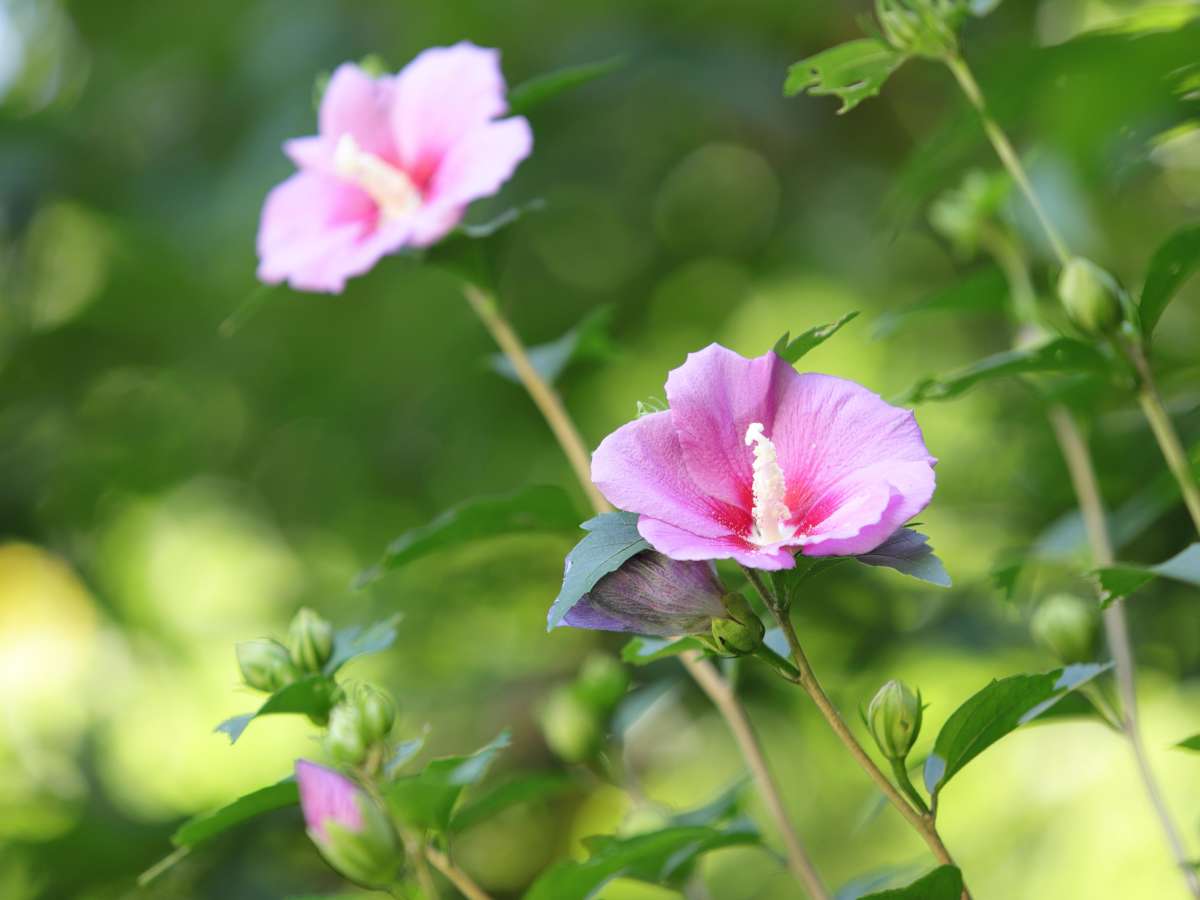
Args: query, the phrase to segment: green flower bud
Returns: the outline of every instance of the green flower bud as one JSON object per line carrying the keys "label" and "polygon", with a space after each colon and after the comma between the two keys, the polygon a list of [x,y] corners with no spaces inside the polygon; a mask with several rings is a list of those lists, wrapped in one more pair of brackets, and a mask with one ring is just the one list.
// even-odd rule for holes
{"label": "green flower bud", "polygon": [[1122,291],[1115,278],[1089,260],[1075,256],[1065,265],[1058,282],[1058,295],[1068,316],[1074,324],[1087,334],[1100,335],[1111,333],[1121,324],[1123,317]]}
{"label": "green flower bud", "polygon": [[908,754],[919,735],[922,719],[922,706],[919,692],[915,693],[903,683],[893,679],[884,684],[870,702],[867,713],[867,724],[880,751],[890,761],[903,761]]}
{"label": "green flower bud", "polygon": [[367,746],[387,739],[391,732],[396,718],[396,704],[388,692],[372,684],[362,683],[354,687],[353,702],[359,713],[361,724],[361,733]]}
{"label": "green flower bud", "polygon": [[290,624],[288,646],[294,663],[302,672],[319,673],[332,654],[333,644],[333,629],[331,624],[309,608],[300,608]]}
{"label": "green flower bud", "polygon": [[236,643],[235,648],[237,660],[244,682],[250,687],[260,691],[273,693],[295,680],[297,673],[286,648],[274,640],[266,639],[257,639]]}
{"label": "green flower bud", "polygon": [[727,612],[727,618],[714,619],[711,626],[712,638],[720,652],[733,656],[744,655],[754,652],[761,644],[765,631],[764,626],[742,594],[731,592],[722,596],[721,601]]}
{"label": "green flower bud", "polygon": [[357,766],[365,760],[371,743],[366,736],[367,729],[360,710],[355,704],[343,702],[336,705],[330,713],[325,746],[330,755],[341,764],[348,766]]}
{"label": "green flower bud", "polygon": [[602,720],[590,703],[582,697],[574,685],[565,685],[557,688],[551,693],[540,713],[539,720],[546,743],[554,753],[567,762],[584,762],[595,756],[599,751],[603,738]]}
{"label": "green flower bud", "polygon": [[1041,603],[1031,618],[1030,627],[1034,640],[1064,663],[1069,664],[1093,660],[1098,626],[1098,617],[1094,604],[1073,595],[1062,593],[1051,596]]}
{"label": "green flower bud", "polygon": [[309,836],[332,867],[349,880],[366,887],[386,887],[395,879],[401,856],[394,831],[385,813],[364,790],[340,773],[300,759],[295,766],[301,804]]}
{"label": "green flower bud", "polygon": [[588,656],[576,681],[576,690],[582,700],[589,704],[598,714],[607,715],[624,696],[629,684],[629,675],[626,667],[610,656],[599,654]]}
{"label": "green flower bud", "polygon": [[966,5],[962,0],[876,0],[876,14],[888,43],[899,52],[938,59],[955,50],[957,45],[956,32],[967,12]]}

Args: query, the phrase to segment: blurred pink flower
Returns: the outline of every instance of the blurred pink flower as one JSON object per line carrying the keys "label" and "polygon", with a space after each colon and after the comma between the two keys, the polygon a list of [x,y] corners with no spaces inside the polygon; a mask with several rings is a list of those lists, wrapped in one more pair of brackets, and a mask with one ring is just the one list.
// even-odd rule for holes
{"label": "blurred pink flower", "polygon": [[495,194],[532,149],[532,134],[524,117],[498,119],[507,111],[506,88],[499,66],[499,52],[463,42],[451,47],[426,49],[396,75],[373,78],[355,64],[345,63],[335,71],[324,94],[319,111],[319,135],[286,141],[285,150],[300,170],[272,190],[265,201],[258,234],[259,279],[270,284],[286,281],[298,290],[338,293],[347,279],[368,271],[380,258],[403,248],[433,245],[457,225],[470,201]]}
{"label": "blurred pink flower", "polygon": [[333,822],[354,833],[363,830],[363,816],[359,801],[362,791],[353,781],[337,772],[306,760],[297,760],[295,766],[302,810],[309,833],[318,841],[325,841],[329,837],[325,827],[328,822]]}
{"label": "blurred pink flower", "polygon": [[638,531],[655,549],[678,560],[731,559],[760,570],[793,568],[796,550],[808,556],[850,556],[873,551],[930,502],[935,486],[932,458],[911,411],[892,406],[855,382],[816,373],[801,374],[773,352],[751,360],[713,343],[670,373],[665,388],[670,409],[642,416],[606,437],[592,457],[592,479],[612,504],[639,515]]}

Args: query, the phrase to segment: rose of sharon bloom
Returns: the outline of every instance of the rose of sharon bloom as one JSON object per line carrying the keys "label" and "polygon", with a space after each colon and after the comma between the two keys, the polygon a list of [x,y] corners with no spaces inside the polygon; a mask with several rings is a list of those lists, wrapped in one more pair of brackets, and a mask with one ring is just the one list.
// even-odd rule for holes
{"label": "rose of sharon bloom", "polygon": [[616,507],[639,514],[638,531],[655,549],[677,560],[731,559],[760,570],[793,568],[796,551],[808,556],[850,556],[873,551],[930,502],[935,484],[932,458],[911,411],[889,405],[877,395],[851,381],[815,373],[801,374],[773,352],[751,360],[713,343],[670,373],[665,387],[669,409],[640,417],[608,436],[593,454],[592,478],[602,492]]}
{"label": "rose of sharon bloom", "polygon": [[270,192],[264,206],[258,235],[259,279],[272,284],[287,281],[298,290],[338,293],[347,279],[366,272],[382,257],[406,247],[424,247],[437,242],[459,223],[469,202],[495,194],[532,149],[532,135],[526,118],[498,119],[507,112],[506,86],[499,67],[499,52],[465,43],[425,50],[396,75],[373,78],[353,63],[342,64],[333,74],[320,105],[318,135],[287,141],[285,151],[300,170]]}

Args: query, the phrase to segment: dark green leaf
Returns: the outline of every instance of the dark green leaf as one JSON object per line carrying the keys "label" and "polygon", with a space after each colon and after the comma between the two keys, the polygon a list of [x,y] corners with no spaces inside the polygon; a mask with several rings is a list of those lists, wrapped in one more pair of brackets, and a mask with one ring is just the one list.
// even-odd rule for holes
{"label": "dark green leaf", "polygon": [[[581,322],[554,341],[528,348],[528,357],[534,368],[545,381],[552,384],[573,363],[585,361],[598,361],[611,358],[617,350],[608,335],[614,310],[613,306],[602,306],[591,311]],[[505,354],[499,353],[488,357],[491,368],[503,377],[518,383],[520,379],[511,362]]]}
{"label": "dark green leaf", "polygon": [[791,340],[790,333],[786,333],[778,340],[773,348],[774,352],[788,362],[794,364],[809,352],[822,344],[842,327],[859,315],[858,311],[850,311],[834,322],[811,328]]}
{"label": "dark green leaf", "polygon": [[1148,336],[1152,333],[1166,307],[1186,280],[1200,267],[1200,225],[1194,224],[1181,229],[1169,237],[1154,253],[1145,280],[1139,305],[1143,332]]}
{"label": "dark green leaf", "polygon": [[231,744],[236,742],[253,719],[273,714],[305,714],[318,721],[326,720],[334,702],[338,689],[337,685],[324,675],[314,673],[275,692],[256,712],[233,717],[221,723],[215,730],[227,734]]}
{"label": "dark green leaf", "polygon": [[604,60],[562,68],[530,79],[510,89],[508,97],[510,115],[524,115],[534,108],[561,94],[613,73],[626,65],[629,59],[622,54]]}
{"label": "dark green leaf", "polygon": [[958,313],[1003,310],[1007,304],[1010,292],[1007,281],[999,270],[994,268],[985,268],[922,300],[903,308],[884,312],[873,323],[870,336],[875,340],[888,337],[918,320],[936,313]]}
{"label": "dark green leaf", "polygon": [[508,495],[472,499],[451,508],[428,523],[405,532],[392,542],[380,563],[359,575],[355,586],[364,586],[378,579],[387,571],[396,569],[438,550],[468,542],[521,532],[567,532],[577,527],[578,515],[571,500],[564,490],[555,486],[530,486]]}
{"label": "dark green leaf", "polygon": [[383,651],[392,646],[397,636],[397,627],[402,617],[399,613],[388,619],[365,628],[361,626],[350,626],[335,633],[333,651],[324,668],[325,675],[333,675],[347,662],[359,656]]}
{"label": "dark green leaf", "polygon": [[478,824],[515,805],[539,801],[571,791],[577,787],[576,780],[566,775],[550,773],[531,773],[518,776],[495,787],[478,797],[464,804],[453,816],[449,825],[449,831],[461,831]]}
{"label": "dark green leaf", "polygon": [[927,790],[934,796],[963,767],[996,741],[1045,712],[1070,692],[1109,669],[1112,664],[1079,664],[1036,675],[1017,675],[993,681],[962,704],[946,721],[936,739],[933,752],[926,761],[923,774]]}
{"label": "dark green leaf", "polygon": [[596,891],[611,880],[621,877],[668,885],[677,884],[689,874],[697,858],[706,852],[737,845],[755,845],[761,843],[758,834],[749,827],[740,825],[724,829],[704,827],[675,827],[627,838],[600,836],[587,840],[590,856],[586,861],[562,861],[542,874],[524,896],[524,900],[585,900],[596,896]]}
{"label": "dark green leaf", "polygon": [[217,810],[195,816],[183,824],[172,836],[173,843],[180,847],[191,847],[209,839],[245,821],[263,813],[291,806],[299,802],[298,788],[294,780],[289,779],[250,793]]}
{"label": "dark green leaf", "polygon": [[998,377],[1034,373],[1056,373],[1105,372],[1108,367],[1106,359],[1091,345],[1068,338],[1058,338],[1042,344],[1003,352],[987,357],[948,375],[924,379],[912,387],[901,399],[902,403],[913,404],[934,400],[948,400],[959,396],[979,382]]}
{"label": "dark green leaf", "polygon": [[960,871],[955,866],[945,865],[934,870],[906,887],[882,891],[863,896],[862,900],[959,900],[963,890],[963,879]]}
{"label": "dark green leaf", "polygon": [[609,512],[592,518],[579,526],[589,533],[568,553],[562,587],[549,612],[547,630],[555,628],[580,598],[594,587],[601,578],[620,567],[625,561],[650,546],[639,534],[637,527],[638,515],[626,512]]}
{"label": "dark green leaf", "polygon": [[1182,741],[1175,745],[1177,748],[1200,752],[1200,734],[1196,734]]}
{"label": "dark green leaf", "polygon": [[394,814],[408,825],[418,828],[444,831],[450,822],[454,807],[463,789],[482,780],[497,755],[511,743],[509,734],[506,730],[490,743],[473,754],[432,760],[420,773],[399,778],[385,789],[385,797]]}
{"label": "dark green leaf", "polygon": [[1107,606],[1116,600],[1127,596],[1157,577],[1163,577],[1200,587],[1200,543],[1193,543],[1176,555],[1162,563],[1150,566],[1142,566],[1130,564],[1122,564],[1095,570],[1103,593],[1102,606]]}
{"label": "dark green leaf", "polygon": [[622,661],[635,665],[645,665],[659,660],[678,655],[689,650],[705,650],[704,644],[692,637],[666,638],[639,636],[633,638],[622,647],[621,655]]}
{"label": "dark green leaf", "polygon": [[934,554],[926,536],[910,528],[905,528],[898,531],[872,552],[855,557],[859,562],[867,565],[888,567],[915,578],[944,587],[950,587],[952,582],[941,560]]}
{"label": "dark green leaf", "polygon": [[845,113],[867,98],[877,95],[888,78],[904,61],[905,57],[879,39],[865,38],[844,43],[793,64],[789,69],[784,88],[785,96],[794,96],[805,91],[814,95],[835,95],[843,102],[838,114]]}

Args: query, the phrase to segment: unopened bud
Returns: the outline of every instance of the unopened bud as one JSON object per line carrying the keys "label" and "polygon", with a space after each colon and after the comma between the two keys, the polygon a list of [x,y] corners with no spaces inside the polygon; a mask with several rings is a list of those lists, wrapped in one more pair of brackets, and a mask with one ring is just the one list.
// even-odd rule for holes
{"label": "unopened bud", "polygon": [[933,58],[939,58],[954,50],[957,44],[956,31],[965,15],[967,5],[961,0],[876,0],[876,14],[885,36],[892,47],[904,53]]}
{"label": "unopened bud", "polygon": [[1098,618],[1094,605],[1074,595],[1061,593],[1046,598],[1035,611],[1030,621],[1030,629],[1035,641],[1057,657],[1062,662],[1068,664],[1091,661],[1097,636]]}
{"label": "unopened bud", "polygon": [[335,771],[304,760],[298,760],[295,768],[301,804],[309,836],[330,865],[346,878],[362,886],[375,888],[388,886],[396,875],[400,856],[395,833],[384,812],[367,793],[347,777]]}
{"label": "unopened bud", "polygon": [[272,694],[295,680],[297,673],[286,648],[274,640],[264,639],[237,642],[235,649],[238,664],[244,681],[249,687]]}
{"label": "unopened bud", "polygon": [[712,638],[721,652],[731,655],[745,655],[753,652],[761,645],[765,630],[761,621],[741,594],[730,592],[722,596],[721,600],[727,611],[727,617],[713,620],[711,628]]}
{"label": "unopened bud", "polygon": [[390,694],[377,686],[367,683],[361,683],[354,688],[353,702],[359,713],[362,737],[368,746],[387,739],[391,732],[396,718],[396,705]]}
{"label": "unopened bud", "polygon": [[366,729],[360,709],[355,705],[344,702],[336,705],[330,713],[325,744],[327,751],[338,762],[347,766],[355,766],[361,764],[366,758],[371,741],[366,740]]}
{"label": "unopened bud", "polygon": [[550,749],[566,762],[584,762],[594,757],[600,748],[603,737],[601,718],[593,707],[582,697],[574,685],[564,685],[554,689],[540,713],[539,720],[545,740]]}
{"label": "unopened bud", "polygon": [[1100,335],[1111,333],[1119,326],[1123,318],[1121,288],[1113,276],[1090,261],[1081,257],[1074,257],[1065,265],[1058,282],[1058,295],[1068,316],[1074,324],[1087,334]]}
{"label": "unopened bud", "polygon": [[576,681],[576,689],[581,699],[602,715],[607,715],[624,696],[629,685],[629,674],[625,667],[611,656],[600,654],[592,654],[585,662]]}
{"label": "unopened bud", "polygon": [[293,662],[302,671],[312,673],[320,672],[332,654],[333,644],[333,628],[329,622],[309,608],[305,607],[300,609],[292,620],[289,631],[289,648]]}
{"label": "unopened bud", "polygon": [[867,713],[867,724],[880,751],[889,761],[904,760],[919,735],[922,719],[922,706],[919,692],[915,693],[900,681],[893,679],[884,684],[870,702]]}

